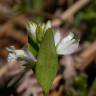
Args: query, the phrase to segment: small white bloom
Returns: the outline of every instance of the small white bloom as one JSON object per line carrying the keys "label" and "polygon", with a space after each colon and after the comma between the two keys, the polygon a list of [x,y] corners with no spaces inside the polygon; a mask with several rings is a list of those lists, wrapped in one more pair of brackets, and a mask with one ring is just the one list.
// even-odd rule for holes
{"label": "small white bloom", "polygon": [[[39,24],[37,24],[33,22],[29,22],[27,25],[27,27],[30,37],[31,35],[33,39],[36,43],[37,38],[36,37],[36,31],[38,27]],[[46,32],[46,30],[52,27],[51,22],[49,21],[45,24],[40,24],[40,26],[42,30],[42,32]]]}
{"label": "small white bloom", "polygon": [[74,33],[71,32],[67,35],[69,36],[64,37],[66,38],[61,39],[61,36],[59,31],[57,32],[56,33],[54,36],[55,43],[57,52],[57,54],[62,55],[67,55],[75,52],[78,48],[79,44],[78,40],[75,39],[75,37]]}
{"label": "small white bloom", "polygon": [[32,62],[36,62],[36,60],[34,56],[28,51],[22,50],[16,50],[14,46],[10,46],[12,47],[6,49],[9,51],[8,58],[8,62],[11,62],[16,60],[20,58],[26,60],[32,60]]}
{"label": "small white bloom", "polygon": [[25,55],[24,50],[16,50],[14,46],[10,46],[12,47],[6,49],[9,51],[8,58],[8,62],[13,61],[14,61],[20,57],[23,57],[21,58],[25,57]]}

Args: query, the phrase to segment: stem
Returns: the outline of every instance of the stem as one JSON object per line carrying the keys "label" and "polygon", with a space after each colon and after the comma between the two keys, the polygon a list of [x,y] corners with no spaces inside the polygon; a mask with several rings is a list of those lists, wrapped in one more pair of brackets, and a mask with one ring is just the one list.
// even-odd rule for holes
{"label": "stem", "polygon": [[44,96],[48,96],[48,93],[43,92]]}
{"label": "stem", "polygon": [[45,93],[44,96],[48,96],[49,95]]}

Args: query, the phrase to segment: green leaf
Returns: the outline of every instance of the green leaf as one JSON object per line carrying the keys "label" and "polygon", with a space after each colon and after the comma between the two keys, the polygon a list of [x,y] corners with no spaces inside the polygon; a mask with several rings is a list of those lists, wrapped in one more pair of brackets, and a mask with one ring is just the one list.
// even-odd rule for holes
{"label": "green leaf", "polygon": [[41,44],[37,59],[37,62],[35,72],[36,70],[36,76],[38,81],[42,87],[46,95],[48,93],[54,79],[56,75],[58,67],[58,57],[56,53],[56,49],[55,47],[53,33],[52,29],[48,29],[45,34],[44,38]]}

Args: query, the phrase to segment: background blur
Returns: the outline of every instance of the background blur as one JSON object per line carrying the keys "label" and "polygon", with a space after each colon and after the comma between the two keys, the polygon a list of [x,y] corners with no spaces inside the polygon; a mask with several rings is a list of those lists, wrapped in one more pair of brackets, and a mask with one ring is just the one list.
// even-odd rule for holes
{"label": "background blur", "polygon": [[28,41],[28,37],[26,27],[26,21],[28,20],[32,20],[36,22],[45,22],[49,20],[53,21],[52,22],[52,26],[60,30],[64,36],[69,32],[71,31],[76,33],[81,40],[80,41],[80,45],[78,50],[73,54],[69,56],[60,56],[60,67],[57,75],[53,83],[53,86],[51,90],[50,88],[49,96],[96,96],[96,43],[96,0],[0,0],[0,96],[44,96],[41,94],[43,94],[42,90],[37,81],[32,70],[27,71],[29,72],[24,72],[22,65],[23,62],[17,61],[12,63],[8,63],[7,61],[7,57],[8,53],[6,49],[6,47],[13,45],[18,49],[22,48],[25,44],[26,45]]}

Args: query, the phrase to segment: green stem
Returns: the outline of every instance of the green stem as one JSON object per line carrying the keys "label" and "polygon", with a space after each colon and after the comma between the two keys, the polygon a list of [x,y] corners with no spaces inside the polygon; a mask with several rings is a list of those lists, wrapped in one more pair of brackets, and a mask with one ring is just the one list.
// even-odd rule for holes
{"label": "green stem", "polygon": [[44,96],[48,96],[48,93],[43,92]]}
{"label": "green stem", "polygon": [[49,95],[45,93],[44,96],[48,96]]}

